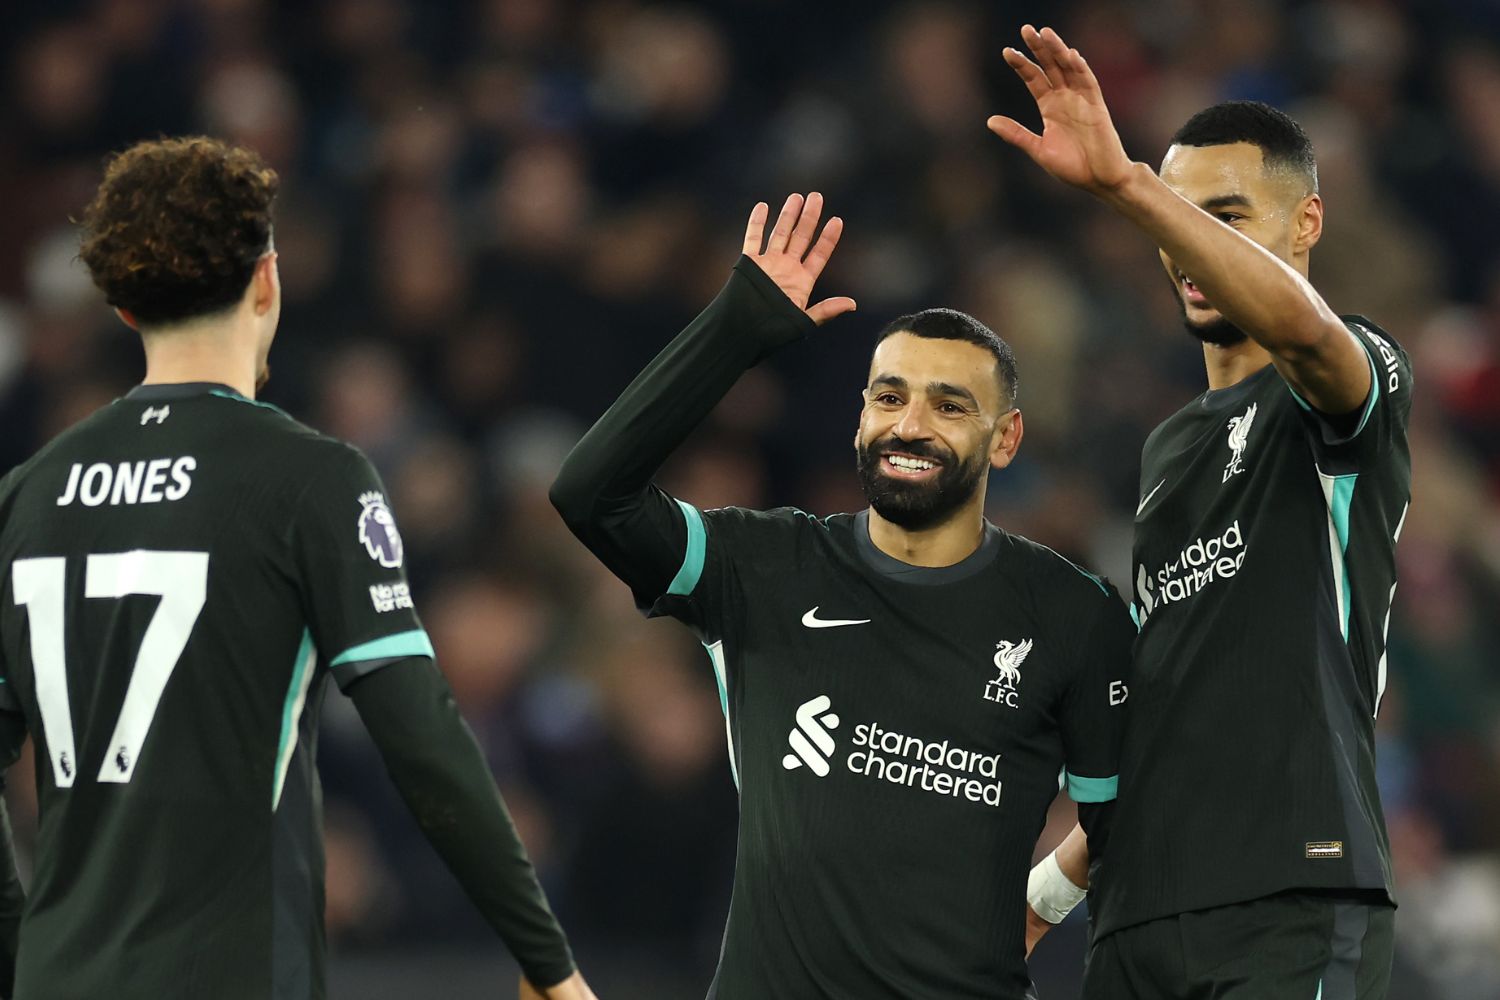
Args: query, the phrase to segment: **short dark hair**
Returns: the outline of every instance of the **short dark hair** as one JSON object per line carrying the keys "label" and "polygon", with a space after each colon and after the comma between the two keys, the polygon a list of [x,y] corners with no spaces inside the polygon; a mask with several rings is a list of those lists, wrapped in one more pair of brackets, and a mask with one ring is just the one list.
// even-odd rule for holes
{"label": "short dark hair", "polygon": [[164,138],[140,143],[108,159],[102,184],[83,213],[80,257],[111,305],[127,311],[144,324],[169,323],[225,310],[242,297],[260,257],[271,248],[272,207],[279,185],[278,176],[254,152],[207,137]]}
{"label": "short dark hair", "polygon": [[1239,100],[1217,104],[1193,115],[1172,137],[1171,144],[1201,147],[1245,142],[1257,146],[1262,152],[1264,165],[1289,170],[1303,176],[1310,194],[1318,191],[1317,167],[1312,143],[1298,123],[1287,114],[1263,102]]}
{"label": "short dark hair", "polygon": [[876,338],[876,345],[895,334],[905,332],[921,338],[965,341],[984,348],[995,357],[997,377],[1004,397],[1010,406],[1015,406],[1018,397],[1019,383],[1014,353],[1010,346],[992,330],[970,315],[949,308],[931,308],[898,317],[881,329]]}

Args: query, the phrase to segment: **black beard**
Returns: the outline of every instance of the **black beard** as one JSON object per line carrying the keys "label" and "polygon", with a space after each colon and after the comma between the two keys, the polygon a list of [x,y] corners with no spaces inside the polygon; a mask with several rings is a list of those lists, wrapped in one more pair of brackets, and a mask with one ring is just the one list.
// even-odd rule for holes
{"label": "black beard", "polygon": [[1202,342],[1220,347],[1230,347],[1238,345],[1248,339],[1245,333],[1220,315],[1218,319],[1205,324],[1196,324],[1188,318],[1187,306],[1175,284],[1174,295],[1180,310],[1184,326],[1190,335]]}
{"label": "black beard", "polygon": [[[953,453],[924,442],[906,442],[892,435],[879,440],[872,446],[861,444],[856,449],[858,474],[862,490],[869,504],[882,518],[907,530],[923,530],[942,523],[975,496],[987,472],[988,465],[983,454],[977,454],[961,463]],[[888,453],[900,453],[940,463],[939,475],[931,482],[911,482],[897,479],[881,471],[882,459]]]}

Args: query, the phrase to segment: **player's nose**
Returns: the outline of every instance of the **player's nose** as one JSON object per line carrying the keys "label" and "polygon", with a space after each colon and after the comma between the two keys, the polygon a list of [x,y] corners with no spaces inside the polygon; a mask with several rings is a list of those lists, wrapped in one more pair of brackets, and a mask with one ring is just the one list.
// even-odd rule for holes
{"label": "player's nose", "polygon": [[897,421],[891,430],[895,435],[905,441],[925,440],[931,436],[928,424],[926,407],[918,401],[914,400],[908,402],[899,415]]}

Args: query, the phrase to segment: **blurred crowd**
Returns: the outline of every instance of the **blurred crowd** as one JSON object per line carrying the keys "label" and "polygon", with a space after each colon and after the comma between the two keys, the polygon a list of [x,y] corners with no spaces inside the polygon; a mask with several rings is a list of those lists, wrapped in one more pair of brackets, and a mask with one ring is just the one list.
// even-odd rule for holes
{"label": "blurred crowd", "polygon": [[[736,803],[709,661],[681,627],[640,619],[627,592],[567,534],[544,495],[563,454],[643,364],[714,295],[734,261],[750,206],[817,188],[848,229],[821,287],[857,298],[860,309],[750,373],[662,475],[669,489],[701,506],[793,504],[817,513],[860,508],[851,444],[871,333],[893,315],[936,304],[971,311],[1015,346],[1028,433],[1019,461],[992,482],[990,518],[1125,582],[1141,443],[1154,425],[1205,388],[1202,364],[1150,242],[1086,197],[1058,185],[983,128],[990,112],[1035,122],[1034,106],[998,56],[1026,20],[1052,24],[1091,60],[1131,154],[1153,163],[1187,115],[1222,98],[1263,98],[1298,116],[1316,143],[1328,222],[1311,277],[1337,311],[1369,315],[1412,353],[1418,384],[1411,430],[1415,498],[1402,537],[1381,730],[1381,781],[1401,891],[1399,988],[1436,1000],[1491,1000],[1500,994],[1500,396],[1500,8],[1493,0],[1081,0],[1026,3],[727,0],[669,4],[603,0],[24,0],[6,5],[0,145],[0,469],[139,380],[140,348],[88,283],[70,221],[89,198],[107,152],[158,134],[211,133],[257,148],[284,179],[275,236],[286,300],[266,398],[369,453],[391,491],[418,603],[439,657],[586,964],[618,996],[701,997],[716,957],[734,858]],[[405,813],[348,703],[334,692],[323,707],[329,926],[336,964],[423,954],[492,954],[498,947]],[[12,771],[12,803],[22,847],[34,833],[28,767]],[[1076,952],[1052,948],[1056,982],[1076,981]],[[1059,805],[1049,838],[1069,821]]]}

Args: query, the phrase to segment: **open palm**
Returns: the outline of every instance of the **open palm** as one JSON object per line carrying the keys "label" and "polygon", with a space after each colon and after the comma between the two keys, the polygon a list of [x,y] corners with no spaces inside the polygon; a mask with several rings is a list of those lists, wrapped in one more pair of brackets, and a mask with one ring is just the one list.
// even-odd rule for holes
{"label": "open palm", "polygon": [[816,323],[821,324],[856,307],[854,300],[846,297],[828,298],[808,307],[812,290],[837,245],[843,229],[842,219],[836,217],[830,218],[814,244],[823,204],[821,193],[813,192],[808,195],[793,194],[788,197],[768,238],[763,233],[769,210],[765,202],[755,204],[747,224],[743,250],[781,289],[784,293]]}
{"label": "open palm", "polygon": [[1038,31],[1029,24],[1022,29],[1022,36],[1036,61],[1014,48],[1005,48],[1003,55],[1036,101],[1044,125],[1040,136],[1009,117],[993,116],[986,123],[997,135],[1026,152],[1035,162],[1061,181],[1099,194],[1123,183],[1132,164],[1112,123],[1097,80],[1078,50],[1070,49],[1051,27]]}

